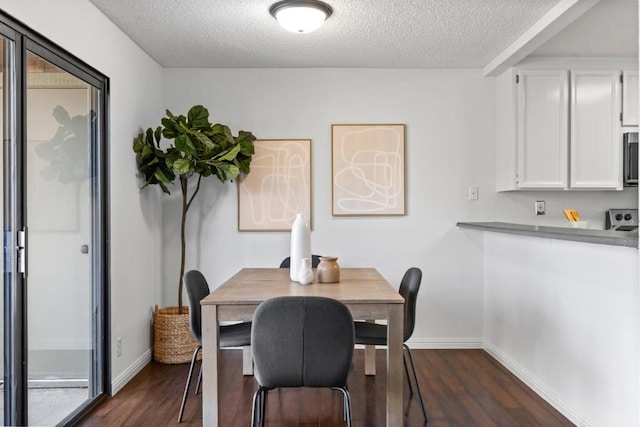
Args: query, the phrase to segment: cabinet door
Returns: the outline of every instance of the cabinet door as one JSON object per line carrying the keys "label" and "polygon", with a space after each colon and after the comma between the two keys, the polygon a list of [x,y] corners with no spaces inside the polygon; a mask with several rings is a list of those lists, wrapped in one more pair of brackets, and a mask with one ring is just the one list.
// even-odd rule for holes
{"label": "cabinet door", "polygon": [[572,70],[571,75],[571,161],[570,184],[572,188],[599,188],[622,189],[620,124],[619,117],[621,104],[619,74],[619,70]]}
{"label": "cabinet door", "polygon": [[622,122],[622,126],[638,126],[639,122],[639,116],[640,112],[638,107],[639,89],[639,85],[638,70],[625,70],[623,73],[623,83],[622,94],[623,100],[622,113],[623,111]]}
{"label": "cabinet door", "polygon": [[568,70],[520,70],[518,82],[517,156],[518,160],[518,188],[566,188],[568,177]]}

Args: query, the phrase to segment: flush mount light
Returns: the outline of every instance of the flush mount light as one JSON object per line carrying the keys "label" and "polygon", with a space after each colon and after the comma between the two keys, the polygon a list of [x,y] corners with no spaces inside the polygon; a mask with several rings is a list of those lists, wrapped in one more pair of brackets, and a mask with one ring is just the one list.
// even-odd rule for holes
{"label": "flush mount light", "polygon": [[270,14],[275,18],[282,27],[289,31],[299,33],[306,33],[311,32],[320,27],[323,23],[332,13],[332,8],[328,5],[320,1],[310,0],[285,0],[276,3],[271,6],[269,10]]}

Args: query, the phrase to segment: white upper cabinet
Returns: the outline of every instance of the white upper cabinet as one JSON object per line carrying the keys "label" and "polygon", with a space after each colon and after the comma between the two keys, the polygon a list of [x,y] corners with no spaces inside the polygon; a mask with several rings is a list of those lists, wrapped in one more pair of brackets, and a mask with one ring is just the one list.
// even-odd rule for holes
{"label": "white upper cabinet", "polygon": [[570,170],[570,188],[622,188],[620,121],[620,70],[571,70],[571,85]]}
{"label": "white upper cabinet", "polygon": [[518,74],[517,103],[517,184],[519,188],[563,188],[567,187],[568,167],[568,70],[521,70]]}
{"label": "white upper cabinet", "polygon": [[623,91],[620,76],[623,68],[599,63],[592,67],[555,66],[548,68],[537,66],[510,69],[497,78],[497,116],[496,151],[497,171],[496,178],[498,191],[533,189],[595,189],[622,190],[622,115],[627,114],[638,122],[638,73],[626,73],[623,79],[627,81],[626,95],[635,94],[635,99],[629,97],[623,114]]}
{"label": "white upper cabinet", "polygon": [[623,83],[622,94],[623,104],[622,108],[623,112],[622,121],[622,126],[638,126],[640,112],[638,107],[639,87],[638,69],[634,70],[625,70],[623,73]]}

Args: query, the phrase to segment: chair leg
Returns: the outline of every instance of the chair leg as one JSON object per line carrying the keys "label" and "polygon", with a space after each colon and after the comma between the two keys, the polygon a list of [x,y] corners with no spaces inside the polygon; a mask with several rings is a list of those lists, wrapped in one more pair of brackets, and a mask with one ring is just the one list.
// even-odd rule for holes
{"label": "chair leg", "polygon": [[266,417],[266,402],[268,389],[264,388],[261,395],[260,410],[260,423],[261,427],[265,427]]}
{"label": "chair leg", "polygon": [[199,394],[202,381],[202,363],[199,372],[199,376],[198,376],[196,388],[195,393],[198,394]]}
{"label": "chair leg", "polygon": [[189,388],[194,367],[197,355],[201,348],[199,345],[195,350],[193,354],[189,371],[185,388],[181,405],[178,418],[178,423],[181,423]]}
{"label": "chair leg", "polygon": [[332,387],[332,389],[341,391],[343,393],[344,413],[344,418],[347,423],[347,427],[352,427],[351,404],[350,395],[346,386],[344,387]]}
{"label": "chair leg", "polygon": [[261,388],[259,387],[257,391],[254,394],[253,399],[252,414],[251,423],[251,427],[255,427],[256,425],[256,417],[260,418],[260,408],[259,408],[261,396]]}
{"label": "chair leg", "polygon": [[428,417],[427,414],[423,400],[419,384],[411,351],[409,347],[405,344],[403,344],[407,351],[411,365],[414,377],[415,383],[423,414],[425,423],[429,422],[428,421]]}
{"label": "chair leg", "polygon": [[[343,394],[343,420],[346,422],[348,422],[347,418],[347,414],[349,410],[349,406],[350,402],[348,401],[347,396],[346,394]],[[344,389],[348,391],[348,386],[345,386]]]}
{"label": "chair leg", "polygon": [[406,376],[409,388],[409,396],[411,397],[413,394],[413,390],[409,373],[406,359],[406,355],[404,351],[403,352],[403,363],[404,369]]}

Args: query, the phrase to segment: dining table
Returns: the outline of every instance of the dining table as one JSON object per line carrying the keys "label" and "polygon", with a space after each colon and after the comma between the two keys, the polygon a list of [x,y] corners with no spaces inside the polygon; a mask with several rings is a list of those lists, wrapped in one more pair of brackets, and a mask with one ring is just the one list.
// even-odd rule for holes
{"label": "dining table", "polygon": [[[219,411],[220,391],[218,380],[219,360],[219,326],[221,322],[234,321],[252,321],[254,311],[260,303],[273,297],[288,296],[321,296],[339,300],[347,306],[354,319],[371,321],[386,320],[387,326],[386,366],[387,370],[386,397],[386,425],[395,427],[403,424],[402,406],[403,398],[403,335],[404,299],[392,285],[374,268],[341,268],[339,283],[318,283],[315,268],[313,282],[307,286],[291,280],[289,269],[275,268],[243,268],[214,290],[201,301],[202,316],[203,378],[203,389],[202,405],[204,426],[228,425],[231,420],[221,420]],[[368,345],[365,354],[365,374],[375,374],[375,349]]]}

